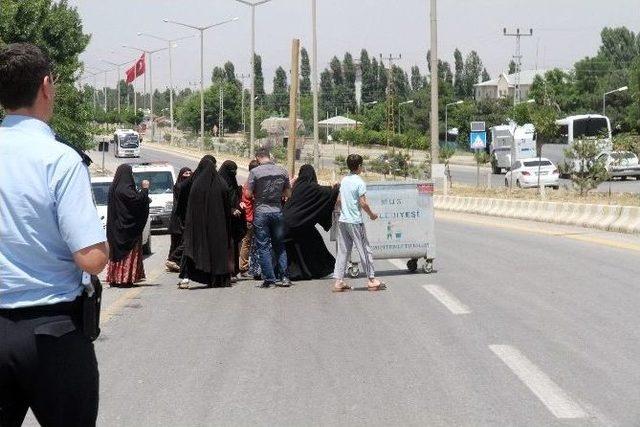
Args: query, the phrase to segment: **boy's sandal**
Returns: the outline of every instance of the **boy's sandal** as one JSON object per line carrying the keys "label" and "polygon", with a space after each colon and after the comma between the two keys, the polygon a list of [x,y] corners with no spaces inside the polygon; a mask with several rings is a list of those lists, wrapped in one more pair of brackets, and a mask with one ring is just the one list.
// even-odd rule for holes
{"label": "boy's sandal", "polygon": [[343,292],[351,290],[352,288],[344,283],[343,283],[339,286],[334,285],[332,288],[332,292]]}
{"label": "boy's sandal", "polygon": [[367,285],[368,290],[371,291],[377,291],[386,289],[386,284],[383,282],[379,282],[378,284],[374,285]]}

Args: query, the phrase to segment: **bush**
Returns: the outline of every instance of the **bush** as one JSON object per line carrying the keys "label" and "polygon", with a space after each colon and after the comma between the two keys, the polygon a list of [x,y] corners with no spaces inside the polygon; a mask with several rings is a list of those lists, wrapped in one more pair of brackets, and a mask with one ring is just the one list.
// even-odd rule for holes
{"label": "bush", "polygon": [[603,162],[597,158],[600,152],[597,141],[593,140],[576,140],[571,147],[564,152],[570,164],[575,166],[570,168],[570,172],[574,187],[579,193],[580,196],[587,195],[588,192],[598,187],[598,185],[608,179],[609,175]]}

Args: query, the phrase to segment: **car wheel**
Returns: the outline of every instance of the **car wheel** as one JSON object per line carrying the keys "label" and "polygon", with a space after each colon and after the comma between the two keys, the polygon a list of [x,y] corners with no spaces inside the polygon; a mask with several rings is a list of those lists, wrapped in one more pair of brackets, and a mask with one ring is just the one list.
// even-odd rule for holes
{"label": "car wheel", "polygon": [[554,189],[555,190],[559,190],[559,185],[555,185],[551,187]]}
{"label": "car wheel", "polygon": [[509,187],[509,182],[506,178],[504,182],[505,183],[505,187],[509,188],[507,187]]}
{"label": "car wheel", "polygon": [[519,180],[516,180],[516,186],[519,188],[521,188],[521,184]]}
{"label": "car wheel", "polygon": [[622,181],[626,181],[627,180],[627,176],[622,176],[621,179]]}
{"label": "car wheel", "polygon": [[151,255],[152,253],[151,241],[151,237],[150,235],[147,241],[142,247],[143,255]]}
{"label": "car wheel", "polygon": [[408,271],[412,273],[416,272],[416,271],[418,267],[418,260],[416,259],[409,259],[411,260],[407,261],[407,267]]}

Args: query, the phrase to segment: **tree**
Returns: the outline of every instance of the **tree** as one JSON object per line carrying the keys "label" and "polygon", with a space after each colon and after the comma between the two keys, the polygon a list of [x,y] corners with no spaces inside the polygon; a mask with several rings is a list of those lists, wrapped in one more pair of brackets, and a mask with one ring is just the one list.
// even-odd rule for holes
{"label": "tree", "polygon": [[[232,132],[238,131],[241,127],[241,89],[233,82],[223,80],[219,80],[204,91],[204,107],[205,129],[210,132],[213,128],[213,126],[218,124],[221,109],[219,96],[221,88],[224,88],[224,122],[225,128]],[[182,100],[176,108],[176,116],[179,124],[194,131],[200,130],[200,97],[199,93],[191,93],[186,99]]]}
{"label": "tree", "polygon": [[425,85],[425,81],[423,77],[421,75],[419,67],[415,65],[411,67],[411,90],[415,92],[416,92],[422,89]]}
{"label": "tree", "polygon": [[601,45],[598,54],[598,56],[609,61],[614,68],[621,68],[626,67],[634,60],[636,56],[640,55],[640,46],[634,33],[625,27],[612,28],[606,27],[601,32]]}
{"label": "tree", "polygon": [[343,59],[342,65],[344,80],[344,98],[342,101],[343,107],[346,111],[355,112],[357,108],[355,82],[356,84],[356,71],[352,55],[348,52],[346,52]]}
{"label": "tree", "polygon": [[456,48],[454,51],[454,95],[458,98],[464,97],[464,79],[463,75],[464,71],[464,63],[462,53]]}
{"label": "tree", "polygon": [[508,66],[508,70],[507,74],[512,74],[516,73],[516,69],[517,65],[513,59],[509,62]]}
{"label": "tree", "polygon": [[486,68],[483,68],[482,74],[481,76],[481,80],[482,82],[489,81],[491,78]]}
{"label": "tree", "polygon": [[402,101],[407,99],[409,95],[410,88],[409,81],[408,77],[405,71],[397,65],[393,65],[391,69],[392,82],[395,96]]}
{"label": "tree", "polygon": [[481,60],[479,56],[476,51],[471,51],[467,56],[465,60],[463,76],[463,95],[467,97],[472,97],[474,93],[474,85],[478,83],[483,69]]}
{"label": "tree", "polygon": [[10,0],[3,0],[0,9],[0,43],[28,42],[37,45],[47,54],[53,63],[54,73],[58,76],[57,95],[53,117],[50,124],[56,133],[75,146],[84,149],[89,148],[93,143],[90,133],[89,122],[91,109],[83,93],[73,86],[77,72],[81,67],[79,56],[85,49],[91,37],[83,32],[82,22],[76,8],[69,6],[66,0],[55,2],[51,0],[26,1]]}
{"label": "tree", "polygon": [[586,195],[590,191],[597,188],[599,184],[603,182],[609,177],[605,166],[602,160],[597,159],[601,151],[596,140],[588,139],[583,140],[575,140],[569,149],[564,152],[571,165],[570,170],[571,178],[574,186],[578,191],[580,196]]}
{"label": "tree", "polygon": [[235,74],[235,69],[234,65],[231,61],[227,61],[224,65],[224,71],[225,79],[229,82],[233,82],[234,84],[237,80]]}
{"label": "tree", "polygon": [[289,113],[288,112],[289,95],[288,90],[287,77],[286,72],[282,66],[280,66],[276,69],[273,81],[273,91],[271,97],[272,108],[280,114],[284,115]]}
{"label": "tree", "polygon": [[388,72],[382,60],[378,64],[378,78],[377,92],[376,90],[377,96],[377,100],[380,102],[386,100],[386,93],[388,85]]}
{"label": "tree", "polygon": [[263,101],[265,96],[264,82],[264,78],[262,68],[262,63],[260,55],[254,54],[254,65],[253,70],[255,89],[255,95],[256,99],[260,105]]}
{"label": "tree", "polygon": [[319,105],[320,109],[325,113],[333,113],[334,109],[333,96],[334,89],[332,77],[331,72],[326,68],[320,75],[320,84]]}
{"label": "tree", "polygon": [[374,65],[375,58],[371,61],[366,49],[362,49],[360,56],[360,64],[362,79],[361,97],[363,103],[368,103],[376,99],[377,81],[377,61]]}
{"label": "tree", "polygon": [[217,82],[226,80],[226,74],[224,69],[220,67],[216,66],[214,68],[212,72],[212,76],[211,80],[213,84]]}
{"label": "tree", "polygon": [[301,75],[300,84],[300,93],[302,96],[311,94],[311,84],[310,75],[311,71],[309,57],[306,48],[302,47],[301,50],[301,54],[300,77]]}

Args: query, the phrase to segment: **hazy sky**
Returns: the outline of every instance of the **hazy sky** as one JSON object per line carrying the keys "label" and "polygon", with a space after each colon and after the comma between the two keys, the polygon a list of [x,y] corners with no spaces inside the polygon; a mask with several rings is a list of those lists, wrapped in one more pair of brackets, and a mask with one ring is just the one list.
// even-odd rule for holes
{"label": "hazy sky", "polygon": [[[570,68],[577,59],[596,53],[600,41],[599,32],[603,26],[626,26],[635,32],[640,31],[640,0],[438,0],[438,45],[440,57],[453,63],[453,50],[458,47],[464,55],[475,49],[492,77],[503,71],[514,53],[516,39],[502,36],[502,28],[527,30],[532,27],[535,35],[522,39],[523,69],[534,67],[537,60],[538,68]],[[232,0],[70,0],[71,4],[77,6],[84,23],[84,30],[93,36],[83,58],[87,66],[107,67],[100,59],[121,62],[135,58],[139,55],[120,46],[126,43],[151,50],[165,45],[160,41],[137,36],[137,32],[146,32],[167,38],[173,38],[198,33],[186,28],[162,22],[164,17],[196,25],[206,25],[237,16],[239,20],[205,32],[205,85],[210,79],[212,68],[230,59],[235,65],[237,75],[249,72],[250,30],[250,8]],[[318,8],[317,26],[319,73],[327,65],[333,55],[342,57],[347,50],[357,59],[361,48],[366,48],[370,55],[403,55],[397,63],[409,71],[410,66],[417,64],[423,73],[427,70],[426,57],[429,41],[429,0],[317,0]],[[256,8],[256,52],[262,55],[266,90],[270,90],[275,68],[280,65],[289,70],[291,38],[298,37],[311,55],[311,0],[274,0]],[[180,88],[199,81],[199,46],[198,37],[179,42],[173,57],[175,87]],[[168,59],[165,51],[154,55],[153,66],[154,88],[165,88],[168,84]],[[110,85],[116,80],[115,72],[108,76]]]}

